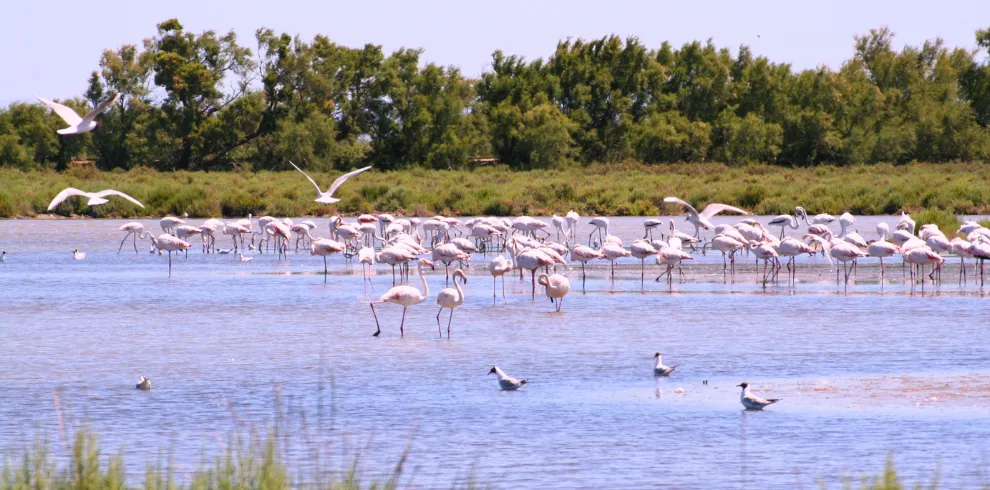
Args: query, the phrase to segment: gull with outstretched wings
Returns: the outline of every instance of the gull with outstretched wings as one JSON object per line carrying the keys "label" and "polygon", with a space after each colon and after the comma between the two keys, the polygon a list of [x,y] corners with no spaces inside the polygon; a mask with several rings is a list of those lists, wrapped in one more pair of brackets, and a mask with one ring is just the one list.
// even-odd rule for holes
{"label": "gull with outstretched wings", "polygon": [[350,178],[356,175],[372,168],[371,166],[365,167],[345,174],[337,178],[326,192],[323,192],[313,178],[312,178],[301,169],[289,160],[290,164],[300,172],[315,186],[318,193],[318,197],[315,201],[320,203],[331,204],[340,201],[339,199],[333,197],[334,192],[345,182]]}
{"label": "gull with outstretched wings", "polygon": [[109,196],[117,196],[122,197],[143,208],[143,204],[132,197],[116,190],[109,189],[91,193],[70,187],[60,192],[51,202],[48,208],[49,212],[54,209],[63,202],[70,197],[77,196],[83,196],[89,198],[88,205],[91,206],[101,205],[110,202],[104,197]]}
{"label": "gull with outstretched wings", "polygon": [[66,135],[70,135],[86,133],[94,130],[98,125],[94,118],[107,110],[120,98],[121,94],[119,92],[113,94],[107,99],[98,105],[91,111],[82,118],[72,109],[64,105],[35,96],[37,99],[54,112],[70,126],[57,131],[58,134]]}
{"label": "gull with outstretched wings", "polygon": [[686,219],[694,225],[695,229],[695,236],[700,236],[700,229],[708,230],[714,226],[711,222],[710,218],[722,212],[726,211],[749,215],[746,211],[739,208],[724,204],[716,203],[712,203],[708,205],[699,213],[692,205],[685,201],[676,197],[667,197],[663,199],[665,203],[674,203],[682,205],[687,208],[689,214]]}

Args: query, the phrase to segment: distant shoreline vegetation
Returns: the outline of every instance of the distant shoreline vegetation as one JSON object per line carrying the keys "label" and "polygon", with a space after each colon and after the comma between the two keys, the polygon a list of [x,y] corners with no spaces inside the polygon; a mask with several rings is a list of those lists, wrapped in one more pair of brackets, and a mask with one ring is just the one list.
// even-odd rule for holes
{"label": "distant shoreline vegetation", "polygon": [[[664,196],[675,195],[694,203],[723,202],[739,206],[752,213],[765,215],[790,214],[798,204],[815,213],[878,215],[925,212],[935,222],[950,226],[958,215],[990,215],[990,166],[978,163],[830,166],[791,168],[761,164],[735,166],[711,163],[690,163],[655,165],[629,162],[613,164],[592,164],[557,170],[512,171],[505,165],[479,167],[474,170],[435,170],[419,168],[394,171],[369,171],[352,178],[337,191],[340,202],[330,206],[314,202],[316,190],[298,171],[213,172],[199,171],[160,172],[146,167],[105,172],[90,168],[73,168],[64,172],[0,169],[0,218],[27,217],[50,214],[46,208],[57,192],[70,186],[92,191],[111,188],[130,194],[145,204],[144,210],[120,198],[98,207],[87,207],[84,199],[69,199],[53,212],[66,217],[73,215],[100,218],[151,217],[188,214],[194,218],[254,216],[320,216],[382,212],[413,216],[451,215],[460,216],[485,215],[509,216],[562,214],[572,209],[584,215],[632,216],[681,215],[684,210],[661,203]],[[316,180],[328,183],[339,174],[314,173]]]}
{"label": "distant shoreline vegetation", "polygon": [[791,167],[908,162],[982,162],[990,158],[990,29],[975,32],[977,50],[946,47],[940,39],[894,51],[892,32],[884,27],[853,39],[854,55],[839,67],[794,71],[789,65],[753,55],[746,45],[733,52],[710,41],[648,47],[634,37],[560,41],[552,57],[530,61],[495,50],[489,70],[476,79],[465,78],[458,68],[421,63],[422,50],[402,49],[386,55],[378,44],[346,48],[321,35],[309,40],[263,28],[248,42],[231,33],[189,32],[174,18],[158,24],[151,38],[93,54],[94,69],[82,94],[45,94],[81,111],[115,92],[123,94],[93,133],[63,138],[54,132],[64,125],[54,113],[37,103],[16,102],[0,109],[0,167],[64,170],[72,160],[92,160],[98,169],[149,167],[159,170],[286,170],[288,159],[313,172],[350,169],[372,163],[379,171],[420,168],[460,170],[481,162],[497,161],[511,169],[559,169],[573,166],[618,167],[629,160],[648,164],[717,161],[734,165],[760,163]]}

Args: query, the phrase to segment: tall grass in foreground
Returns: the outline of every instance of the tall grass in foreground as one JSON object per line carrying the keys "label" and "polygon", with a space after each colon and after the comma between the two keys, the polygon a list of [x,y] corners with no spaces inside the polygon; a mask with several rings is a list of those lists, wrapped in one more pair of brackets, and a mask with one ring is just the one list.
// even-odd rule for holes
{"label": "tall grass in foreground", "polygon": [[[512,171],[505,167],[482,167],[477,169],[450,171],[417,169],[389,172],[368,171],[347,182],[338,192],[342,201],[331,207],[314,202],[316,189],[298,172],[160,172],[143,167],[126,171],[100,172],[93,169],[74,169],[64,172],[0,169],[0,217],[30,217],[46,213],[48,203],[61,189],[71,186],[87,190],[114,188],[134,196],[146,205],[144,210],[115,197],[107,205],[91,208],[80,198],[71,199],[56,210],[60,215],[79,214],[95,217],[161,216],[186,213],[194,217],[263,215],[286,216],[315,216],[342,213],[389,212],[406,215],[537,215],[562,214],[572,209],[584,215],[645,216],[683,213],[680,208],[662,204],[663,197],[673,195],[700,205],[715,201],[736,205],[756,214],[774,215],[792,212],[795,206],[803,206],[811,213],[878,215],[936,210],[949,214],[990,214],[990,165],[970,163],[887,165],[836,167],[790,168],[764,165],[730,166],[713,163],[655,165],[627,163],[552,170]],[[338,173],[312,175],[322,186],[328,186]]]}
{"label": "tall grass in foreground", "polygon": [[[104,459],[96,437],[91,433],[81,429],[76,434],[69,459],[63,466],[54,462],[45,446],[40,444],[25,452],[19,461],[5,459],[0,480],[0,490],[121,490],[127,488],[142,488],[148,490],[173,490],[242,489],[275,490],[293,488],[326,490],[393,489],[418,486],[414,483],[401,484],[406,458],[405,453],[387,475],[376,479],[366,479],[359,470],[357,458],[342,473],[320,469],[311,480],[294,479],[279,456],[274,437],[237,445],[237,449],[204,464],[188,478],[180,480],[170,469],[148,465],[142,484],[136,486],[126,481],[123,456],[116,454]],[[468,489],[479,488],[472,481],[451,487]]]}

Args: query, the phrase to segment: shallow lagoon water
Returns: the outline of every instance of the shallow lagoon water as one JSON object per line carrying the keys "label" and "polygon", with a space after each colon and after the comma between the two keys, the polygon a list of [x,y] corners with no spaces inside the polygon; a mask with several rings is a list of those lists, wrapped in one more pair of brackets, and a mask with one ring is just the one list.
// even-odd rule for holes
{"label": "shallow lagoon water", "polygon": [[[956,261],[943,272],[943,284],[911,292],[895,259],[882,286],[875,263],[864,260],[848,289],[835,285],[835,270],[818,258],[802,259],[796,285],[761,285],[751,259],[739,259],[734,279],[722,275],[720,255],[699,256],[672,287],[652,281],[654,264],[641,291],[638,260],[626,259],[613,282],[602,264],[592,268],[582,294],[580,268],[566,270],[574,288],[557,315],[546,298],[530,299],[529,278],[506,277],[509,305],[492,305],[492,280],[482,266],[468,268],[467,303],[454,313],[452,339],[437,339],[435,296],[444,283],[442,267],[428,274],[432,298],[408,311],[405,338],[399,338],[400,307],[381,304],[382,337],[377,338],[368,302],[392,286],[390,268],[376,265],[373,292],[363,287],[360,266],[331,257],[331,275],[323,277],[321,257],[290,253],[285,261],[266,253],[245,264],[230,256],[203,256],[195,246],[187,259],[173,257],[173,277],[166,277],[166,258],[126,248],[118,255],[122,221],[0,221],[0,247],[10,254],[0,266],[4,316],[0,324],[0,446],[9,456],[32,444],[39,435],[52,442],[56,456],[64,456],[61,434],[86,424],[98,434],[106,451],[123,453],[137,483],[147,463],[167,457],[181,477],[198,468],[203,458],[229,448],[231,432],[278,430],[292,437],[285,451],[292,467],[305,474],[314,446],[340,468],[359,452],[367,473],[388,472],[408,446],[410,471],[404,482],[423,487],[444,486],[469,476],[491,487],[628,488],[709,488],[841,486],[842,479],[878,473],[891,452],[906,481],[931,481],[937,473],[946,489],[987,483],[990,416],[988,302],[985,291],[972,283],[958,285]],[[764,395],[785,399],[764,412],[742,412],[735,385],[745,379]],[[500,392],[488,371],[493,364],[532,383],[519,392]],[[612,232],[629,242],[642,234],[641,219],[614,218]],[[678,371],[669,379],[654,379],[651,356],[658,350]],[[155,387],[145,394],[132,387],[142,373]],[[860,218],[860,233],[871,238],[876,219]],[[59,400],[64,428],[60,430],[52,395]],[[83,262],[72,259],[73,247],[89,253]]]}

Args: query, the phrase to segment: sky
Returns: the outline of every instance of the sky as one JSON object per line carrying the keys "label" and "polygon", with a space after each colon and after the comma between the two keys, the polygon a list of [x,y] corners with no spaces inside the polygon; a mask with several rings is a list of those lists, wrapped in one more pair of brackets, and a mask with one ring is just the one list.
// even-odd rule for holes
{"label": "sky", "polygon": [[137,43],[155,34],[157,23],[175,17],[191,32],[235,30],[242,44],[255,48],[254,31],[261,26],[309,39],[320,33],[343,45],[362,46],[367,43],[381,44],[387,53],[401,47],[425,49],[422,61],[460,67],[465,76],[476,76],[488,69],[492,52],[497,49],[530,59],[550,57],[559,39],[574,38],[595,39],[606,35],[635,36],[652,48],[667,40],[676,47],[688,41],[712,39],[717,46],[734,49],[745,43],[755,53],[800,69],[826,65],[836,68],[853,54],[853,37],[886,25],[896,33],[895,46],[920,45],[925,39],[943,38],[948,46],[975,48],[974,35],[976,29],[990,27],[990,3],[984,0],[928,2],[917,0],[845,0],[805,2],[791,0],[709,1],[498,0],[494,2],[430,0],[407,1],[263,0],[177,0],[145,1],[95,0],[80,1],[11,0],[4,5],[0,25],[0,105],[33,97],[64,98],[81,94],[104,49]]}

